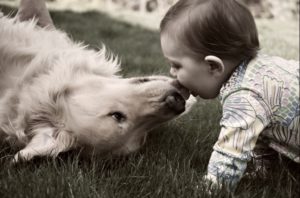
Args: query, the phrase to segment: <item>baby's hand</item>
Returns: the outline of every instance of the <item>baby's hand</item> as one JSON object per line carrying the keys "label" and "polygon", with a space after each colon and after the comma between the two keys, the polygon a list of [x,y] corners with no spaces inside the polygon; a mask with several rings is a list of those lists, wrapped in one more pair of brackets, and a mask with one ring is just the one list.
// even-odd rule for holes
{"label": "baby's hand", "polygon": [[203,178],[204,184],[207,192],[211,195],[214,191],[222,189],[222,184],[217,180],[216,176],[212,175],[208,173],[209,174],[206,174]]}
{"label": "baby's hand", "polygon": [[219,185],[218,184],[216,177],[212,176],[208,174],[204,176],[203,175],[201,182],[202,180],[202,182],[195,186],[196,190],[199,194],[199,197],[214,197],[215,195],[219,195],[220,191],[221,190],[222,190],[221,186]]}
{"label": "baby's hand", "polygon": [[229,193],[227,194],[231,196],[229,197],[235,197],[234,195],[234,191],[236,190],[231,190],[224,181],[220,181],[217,177],[211,174],[207,173],[202,179],[203,183],[203,185],[202,185],[204,189],[209,195],[214,197],[214,196],[218,195],[219,198],[220,192],[223,194],[224,192]]}

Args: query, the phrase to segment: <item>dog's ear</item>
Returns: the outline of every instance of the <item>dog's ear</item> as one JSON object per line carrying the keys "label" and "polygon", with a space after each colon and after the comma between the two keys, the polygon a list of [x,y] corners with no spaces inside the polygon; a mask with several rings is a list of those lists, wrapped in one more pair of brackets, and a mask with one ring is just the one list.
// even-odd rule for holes
{"label": "dog's ear", "polygon": [[58,107],[63,104],[57,103],[53,103],[53,108],[44,108],[45,112],[41,113],[37,113],[30,116],[29,117],[26,122],[25,132],[26,136],[29,140],[26,146],[14,156],[13,162],[15,163],[21,160],[26,161],[30,160],[36,156],[49,156],[56,157],[59,153],[67,151],[75,147],[76,143],[76,139],[74,134],[66,129],[65,125],[57,121],[62,114],[63,116],[63,110]]}
{"label": "dog's ear", "polygon": [[20,151],[16,154],[14,158],[14,162],[18,162],[20,159],[26,161],[31,159],[36,156],[51,156],[56,157],[59,153],[70,150],[71,148],[75,147],[76,140],[75,136],[72,132],[67,129],[65,121],[66,113],[66,101],[70,90],[68,86],[64,86],[63,88],[57,90],[56,91],[54,87],[43,99],[43,103],[39,104],[36,104],[32,107],[31,112],[22,117],[19,118],[20,122],[23,126],[24,133],[25,133],[29,140],[25,148]]}
{"label": "dog's ear", "polygon": [[14,156],[13,163],[16,163],[20,161],[28,161],[35,157],[36,156],[49,156],[56,157],[59,153],[67,151],[75,147],[76,143],[76,139],[74,135],[70,132],[66,131],[61,131],[57,132],[53,127],[40,127],[42,128],[38,128],[33,131],[33,135],[26,147],[21,150]]}

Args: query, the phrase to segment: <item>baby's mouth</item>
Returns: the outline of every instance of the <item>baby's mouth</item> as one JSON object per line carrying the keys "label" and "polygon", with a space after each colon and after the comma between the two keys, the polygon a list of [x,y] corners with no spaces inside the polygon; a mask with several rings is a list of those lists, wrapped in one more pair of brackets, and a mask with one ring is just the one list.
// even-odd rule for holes
{"label": "baby's mouth", "polygon": [[185,100],[187,100],[190,96],[190,91],[186,89],[181,89],[179,90],[181,95],[182,95]]}
{"label": "baby's mouth", "polygon": [[171,83],[177,90],[178,90],[182,97],[186,100],[190,97],[190,91],[185,87],[179,83],[180,82],[176,80]]}
{"label": "baby's mouth", "polygon": [[195,97],[199,96],[198,95],[196,92],[192,91],[190,91],[190,94]]}

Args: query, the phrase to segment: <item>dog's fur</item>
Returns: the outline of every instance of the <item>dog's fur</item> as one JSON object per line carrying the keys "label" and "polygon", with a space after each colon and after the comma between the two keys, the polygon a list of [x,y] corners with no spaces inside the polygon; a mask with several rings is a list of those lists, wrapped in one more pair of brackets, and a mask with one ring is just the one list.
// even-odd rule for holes
{"label": "dog's fur", "polygon": [[73,42],[64,32],[51,28],[42,28],[37,26],[35,20],[21,22],[14,18],[5,17],[0,15],[0,140],[8,140],[13,145],[18,145],[21,149],[14,157],[14,161],[29,160],[36,156],[56,156],[60,153],[75,148],[82,148],[87,153],[102,153],[125,154],[135,151],[144,144],[147,132],[152,128],[163,122],[171,119],[180,114],[185,108],[181,100],[174,102],[172,94],[179,92],[171,83],[171,78],[159,76],[123,79],[115,75],[120,70],[118,60],[107,54],[104,46],[99,52],[89,49],[84,45]]}

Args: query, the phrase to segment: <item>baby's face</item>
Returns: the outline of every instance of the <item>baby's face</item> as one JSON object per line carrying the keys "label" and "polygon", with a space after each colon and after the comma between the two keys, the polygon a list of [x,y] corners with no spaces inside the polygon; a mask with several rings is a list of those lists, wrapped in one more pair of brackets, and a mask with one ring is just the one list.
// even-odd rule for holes
{"label": "baby's face", "polygon": [[218,79],[216,79],[214,75],[211,74],[209,65],[199,53],[199,58],[196,58],[193,54],[183,47],[178,41],[168,34],[161,34],[161,45],[163,53],[166,58],[170,64],[171,67],[170,72],[172,76],[176,77],[179,82],[188,89],[189,89],[192,95],[196,96],[200,96],[201,98],[208,99],[215,98],[219,94],[220,86]]}

